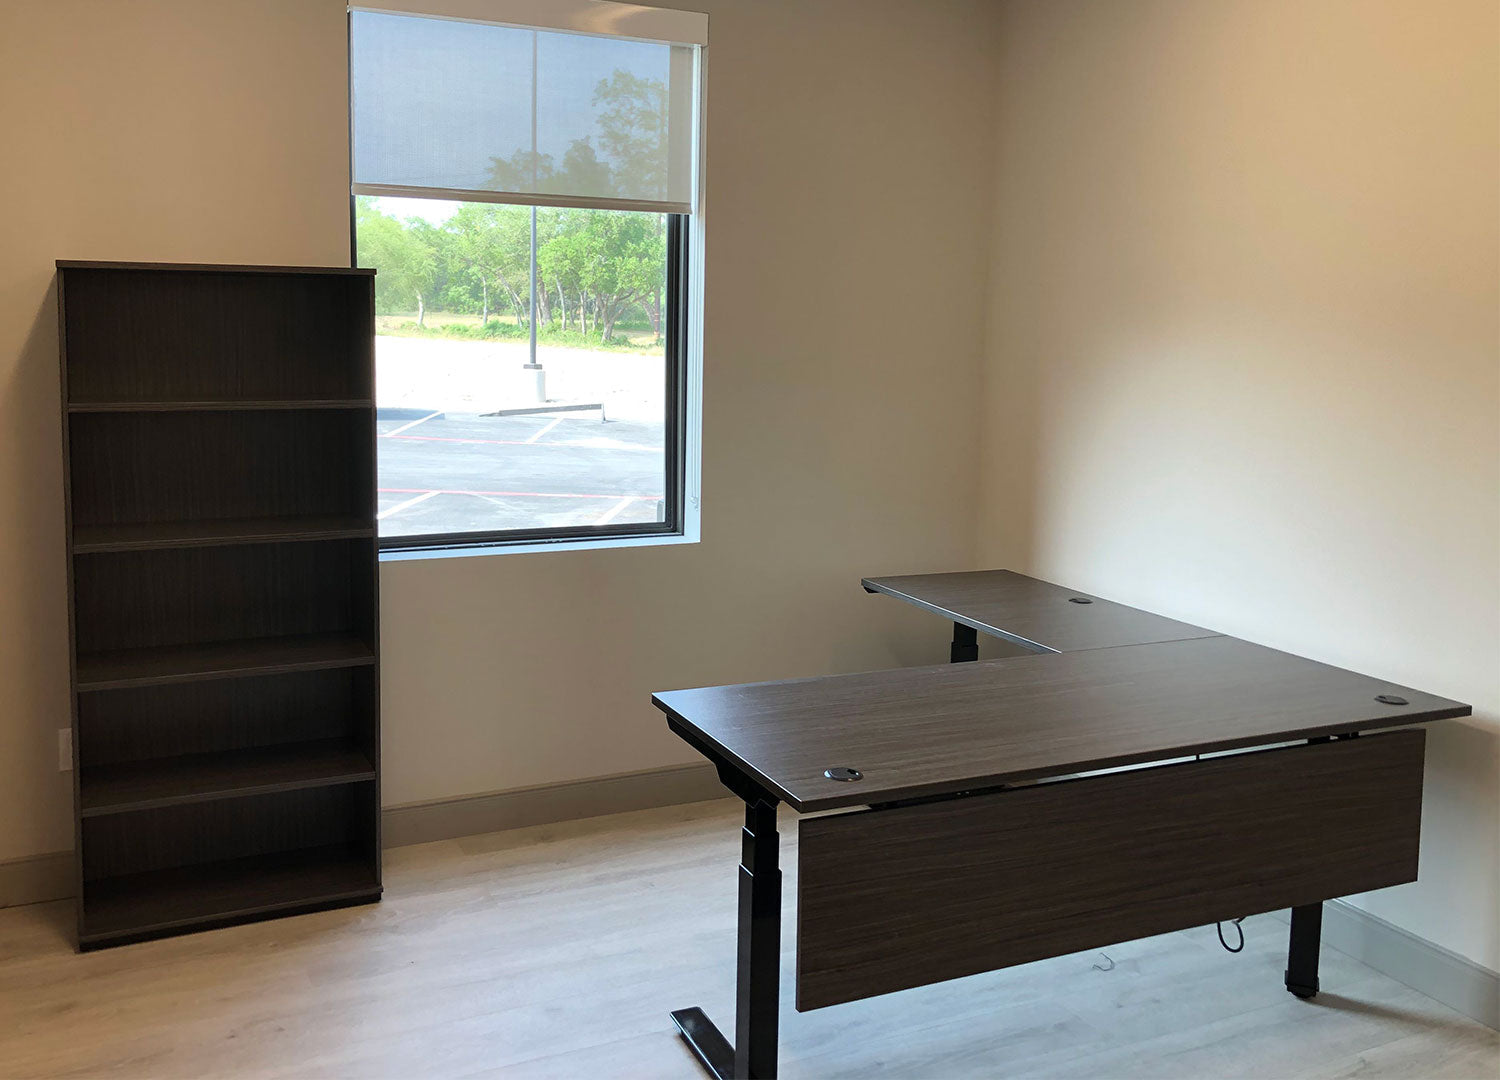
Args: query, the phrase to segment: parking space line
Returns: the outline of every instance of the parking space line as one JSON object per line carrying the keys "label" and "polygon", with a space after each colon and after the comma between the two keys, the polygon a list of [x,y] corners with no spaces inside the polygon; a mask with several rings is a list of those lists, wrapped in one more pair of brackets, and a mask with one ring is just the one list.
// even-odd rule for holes
{"label": "parking space line", "polygon": [[[444,489],[433,491],[426,489],[382,488],[378,490],[382,494],[419,494],[425,498],[440,494],[513,497],[570,498],[617,500],[628,497],[618,493],[608,494],[582,493],[510,491],[459,489]],[[628,496],[629,499],[643,499],[650,500],[663,498],[662,494],[637,494]]]}
{"label": "parking space line", "polygon": [[433,412],[426,416],[411,421],[389,432],[383,433],[383,437],[392,437],[404,432],[438,416],[442,415],[441,410]]}
{"label": "parking space line", "polygon": [[376,514],[376,520],[383,520],[400,511],[425,501],[443,493],[442,491],[428,490]]}
{"label": "parking space line", "polygon": [[[531,440],[509,440],[468,437],[404,435],[392,432],[381,437],[403,440],[514,446],[531,445]],[[593,449],[603,451],[621,451],[655,453],[662,453],[662,446],[614,445],[601,446],[584,441],[567,441],[535,444],[544,447]]]}
{"label": "parking space line", "polygon": [[531,436],[523,441],[528,444],[537,442],[540,438],[561,423],[562,417],[555,417]]}
{"label": "parking space line", "polygon": [[630,496],[621,499],[618,503],[607,511],[593,523],[600,526],[613,520],[627,507],[636,500],[636,496]]}

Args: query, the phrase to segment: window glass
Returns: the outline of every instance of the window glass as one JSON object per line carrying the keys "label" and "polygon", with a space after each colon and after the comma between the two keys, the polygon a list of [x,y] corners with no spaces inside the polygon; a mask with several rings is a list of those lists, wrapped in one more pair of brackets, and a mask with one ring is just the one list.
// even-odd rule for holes
{"label": "window glass", "polygon": [[668,352],[668,215],[614,210],[536,207],[361,196],[355,200],[358,264],[376,268],[376,359],[379,526],[382,539],[668,524],[671,513],[669,454],[675,406]]}

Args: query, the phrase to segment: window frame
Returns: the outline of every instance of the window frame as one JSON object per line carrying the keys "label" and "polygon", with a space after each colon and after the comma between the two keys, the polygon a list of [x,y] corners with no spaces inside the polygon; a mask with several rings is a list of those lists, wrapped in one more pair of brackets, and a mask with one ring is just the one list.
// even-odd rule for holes
{"label": "window frame", "polygon": [[[690,322],[692,215],[666,213],[666,280],[663,306],[665,403],[664,432],[664,511],[663,521],[528,529],[504,529],[383,536],[377,531],[377,548],[382,553],[420,554],[469,549],[476,552],[488,549],[626,539],[661,539],[687,536],[688,412],[688,347]],[[355,208],[358,195],[350,191],[351,266],[358,266]],[[379,460],[375,464],[378,489]]]}
{"label": "window frame", "polygon": [[[695,152],[691,205],[682,212],[660,210],[667,222],[667,278],[664,297],[664,521],[532,529],[500,529],[381,537],[377,524],[375,544],[379,561],[386,561],[683,544],[700,542],[705,219],[703,150],[708,52],[706,15],[663,8],[653,14],[679,20],[664,37],[646,33],[640,40],[677,42],[683,17],[703,22],[680,38],[696,48],[691,128]],[[351,2],[346,13],[346,105],[347,109],[350,267],[358,267],[357,200],[362,193],[354,182],[353,15],[356,10],[391,10],[401,14],[415,13],[377,0],[366,8]],[[567,197],[482,198],[483,192],[403,189],[381,193],[394,197],[568,208],[580,205]],[[592,23],[576,26],[568,21],[531,26],[530,19],[500,24],[594,35]],[[432,10],[426,17],[469,19],[467,13],[444,14]],[[642,211],[646,207],[592,205],[595,209]],[[373,463],[378,488],[378,452]],[[378,446],[378,435],[372,431],[372,446]],[[487,15],[478,22],[497,22]],[[614,5],[585,5],[602,9]]]}

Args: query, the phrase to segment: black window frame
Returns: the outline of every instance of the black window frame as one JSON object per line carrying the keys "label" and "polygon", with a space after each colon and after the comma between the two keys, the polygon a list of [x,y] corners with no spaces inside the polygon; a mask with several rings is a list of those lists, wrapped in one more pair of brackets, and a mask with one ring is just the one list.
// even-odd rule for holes
{"label": "black window frame", "polygon": [[[548,528],[483,530],[391,536],[380,536],[377,523],[377,547],[380,552],[414,553],[576,543],[607,540],[682,536],[686,534],[687,410],[688,406],[687,363],[689,304],[690,215],[665,212],[667,226],[666,247],[666,279],[663,316],[665,385],[664,450],[664,508],[663,521]],[[351,267],[358,265],[355,217],[356,195],[350,194]],[[379,465],[377,453],[375,465],[378,489]]]}

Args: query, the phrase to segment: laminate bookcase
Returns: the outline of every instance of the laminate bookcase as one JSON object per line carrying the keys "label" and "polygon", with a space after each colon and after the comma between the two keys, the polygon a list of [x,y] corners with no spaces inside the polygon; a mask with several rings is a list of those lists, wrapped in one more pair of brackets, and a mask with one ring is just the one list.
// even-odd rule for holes
{"label": "laminate bookcase", "polygon": [[79,948],[88,948],[380,898],[377,552],[375,534],[372,271],[347,269],[58,262],[68,562]]}

